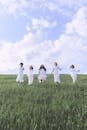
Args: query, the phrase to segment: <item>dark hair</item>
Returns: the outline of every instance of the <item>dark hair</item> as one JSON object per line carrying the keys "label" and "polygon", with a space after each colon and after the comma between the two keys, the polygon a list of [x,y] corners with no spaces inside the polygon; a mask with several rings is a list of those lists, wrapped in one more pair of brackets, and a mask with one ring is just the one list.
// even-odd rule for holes
{"label": "dark hair", "polygon": [[28,68],[31,69],[33,70],[33,66],[32,65]]}
{"label": "dark hair", "polygon": [[42,64],[39,69],[40,71],[40,69],[44,69],[46,72],[46,69],[44,65]]}
{"label": "dark hair", "polygon": [[57,66],[58,65],[57,62],[55,62],[53,63]]}
{"label": "dark hair", "polygon": [[22,62],[19,64],[23,66],[23,63]]}
{"label": "dark hair", "polygon": [[69,67],[71,68],[75,68],[75,66],[73,64]]}

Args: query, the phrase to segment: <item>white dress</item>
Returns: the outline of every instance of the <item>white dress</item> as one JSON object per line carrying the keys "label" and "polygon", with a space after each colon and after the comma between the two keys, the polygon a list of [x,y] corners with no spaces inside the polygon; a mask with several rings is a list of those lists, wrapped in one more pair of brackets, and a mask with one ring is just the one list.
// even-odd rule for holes
{"label": "white dress", "polygon": [[57,66],[56,65],[53,69],[54,78],[54,82],[57,83],[57,82],[60,83],[60,76],[59,72],[60,68]]}
{"label": "white dress", "polygon": [[47,76],[46,77],[46,72],[43,68],[39,70],[39,75],[38,78],[40,83],[41,81],[42,79],[42,82],[45,81]]}
{"label": "white dress", "polygon": [[28,79],[28,83],[30,86],[33,82],[33,70],[29,70]]}
{"label": "white dress", "polygon": [[24,67],[20,67],[19,70],[16,81],[17,82],[23,83],[24,82],[23,77],[24,73],[23,75]]}
{"label": "white dress", "polygon": [[74,84],[77,79],[77,74],[78,70],[72,69],[71,70],[71,74],[70,72],[73,82]]}

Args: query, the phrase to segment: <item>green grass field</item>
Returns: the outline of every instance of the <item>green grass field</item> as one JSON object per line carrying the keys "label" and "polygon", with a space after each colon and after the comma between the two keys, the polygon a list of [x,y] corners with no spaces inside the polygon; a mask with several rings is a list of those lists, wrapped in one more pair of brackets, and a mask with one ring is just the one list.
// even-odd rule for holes
{"label": "green grass field", "polygon": [[69,75],[61,75],[61,84],[56,86],[53,82],[53,76],[49,74],[46,83],[39,84],[36,75],[34,79],[34,84],[31,86],[27,85],[27,79],[25,75],[25,81],[23,85],[17,86],[17,83],[15,82],[16,76],[14,75],[1,75],[0,78],[0,130],[87,130],[87,75],[79,75],[76,84],[72,84],[72,81]]}

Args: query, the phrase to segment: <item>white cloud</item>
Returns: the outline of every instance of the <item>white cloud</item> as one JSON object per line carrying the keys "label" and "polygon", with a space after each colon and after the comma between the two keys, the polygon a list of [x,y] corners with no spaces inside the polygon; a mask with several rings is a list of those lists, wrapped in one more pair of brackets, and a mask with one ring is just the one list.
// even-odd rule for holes
{"label": "white cloud", "polygon": [[67,35],[68,33],[71,34],[75,34],[76,36],[76,34],[82,37],[82,36],[86,37],[87,35],[87,8],[85,7],[83,7],[79,9],[77,13],[78,14],[75,14],[73,18],[74,20],[71,21],[73,22],[67,23],[67,30],[66,28],[67,31]]}
{"label": "white cloud", "polygon": [[48,0],[44,2],[43,2],[41,7],[44,8],[48,9],[50,11],[55,13],[55,11],[58,15],[60,13],[62,15],[69,16],[69,17],[73,15],[73,13],[74,13],[81,7],[87,5],[87,0],[54,0],[50,1]]}
{"label": "white cloud", "polygon": [[27,31],[31,31],[31,27],[27,24],[26,23],[26,27],[25,27]]}
{"label": "white cloud", "polygon": [[32,32],[32,30],[36,30],[37,32],[37,30],[50,29],[54,28],[59,25],[58,24],[56,21],[49,21],[43,18],[33,18],[32,21],[31,25],[30,23],[27,23],[25,27],[28,32]]}
{"label": "white cloud", "polygon": [[25,9],[29,7],[30,5],[29,1],[25,0],[20,1],[22,0],[0,0],[0,7],[2,11],[3,15],[7,15],[7,14],[16,16],[16,15],[19,11],[21,15],[22,13],[24,16],[25,12]]}
{"label": "white cloud", "polygon": [[40,19],[34,18],[32,20],[32,28],[35,29],[39,29],[48,28],[52,28],[56,26],[57,26],[57,22],[55,21],[51,22],[43,18]]}
{"label": "white cloud", "polygon": [[36,36],[35,38],[34,34],[30,33],[26,35],[25,35],[23,39],[22,40],[15,43],[11,43],[3,42],[5,43],[1,46],[0,57],[1,60],[0,61],[1,66],[0,64],[0,70],[4,71],[8,71],[6,70],[11,69],[11,71],[13,67],[15,70],[15,68],[19,62],[24,61],[22,62],[26,62],[26,57],[28,53],[28,55],[32,54],[33,50],[35,49],[37,44],[35,44],[38,40],[39,42],[39,38],[37,33],[35,34]]}
{"label": "white cloud", "polygon": [[[87,4],[87,0],[84,0],[84,1],[83,0],[52,0],[51,2],[48,2],[49,5],[53,7],[55,6],[55,3],[58,7],[68,7],[68,8],[73,8],[74,7],[75,8],[75,7],[80,7],[84,5]],[[53,4],[54,3],[54,4]],[[53,6],[54,5],[54,6]]]}
{"label": "white cloud", "polygon": [[[76,65],[81,67],[81,69],[85,69],[83,68],[86,67],[87,61],[86,59],[87,55],[87,33],[86,34],[87,28],[87,17],[86,8],[84,7],[81,8],[79,8],[79,9],[70,22],[66,24],[66,29],[64,33],[62,34],[61,34],[60,38],[59,38],[54,41],[50,40],[46,41],[44,41],[44,37],[43,33],[39,30],[36,31],[36,33],[29,33],[25,35],[23,39],[15,43],[10,43],[4,42],[3,44],[1,40],[1,42],[0,48],[1,46],[0,57],[0,72],[8,72],[8,69],[10,73],[11,72],[18,66],[19,62],[23,61],[25,66],[30,64],[34,64],[35,66],[39,67],[39,65],[43,63],[48,65],[47,66],[49,69],[53,64],[54,60],[59,61],[60,64],[63,65],[63,71],[68,71],[67,68],[71,63],[76,64]],[[49,27],[49,25],[45,23],[44,25],[42,21],[41,20],[39,24],[46,27]],[[38,22],[34,20],[33,25],[34,26],[38,26]],[[80,71],[83,72],[83,70]],[[80,22],[81,19],[81,24]],[[80,23],[80,27],[79,25]]]}
{"label": "white cloud", "polygon": [[69,12],[65,9],[67,8],[68,9],[72,9],[72,11],[75,9],[77,9],[83,5],[87,4],[87,0],[50,0],[52,1],[46,0],[0,0],[0,4],[1,12],[6,15],[6,14],[15,15],[13,16],[20,14],[26,16],[27,14],[27,13],[26,9],[35,10],[39,9],[40,10],[44,12],[44,10],[49,9],[50,11],[54,11],[58,12],[59,10],[60,14],[62,12],[63,14],[67,14]]}

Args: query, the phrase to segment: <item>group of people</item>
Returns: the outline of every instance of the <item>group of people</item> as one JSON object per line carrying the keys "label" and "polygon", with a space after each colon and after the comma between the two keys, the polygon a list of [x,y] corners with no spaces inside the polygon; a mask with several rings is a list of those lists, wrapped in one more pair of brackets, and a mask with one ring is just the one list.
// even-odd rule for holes
{"label": "group of people", "polygon": [[[63,70],[59,67],[59,66],[57,62],[54,62],[54,67],[52,71],[52,73],[54,76],[54,83],[59,84],[60,84],[60,75],[59,71]],[[45,81],[46,81],[47,75],[46,76],[46,71],[47,71],[45,66],[43,64],[39,67],[38,74],[38,79],[39,83],[41,83]],[[19,84],[24,82],[24,72],[23,74],[24,68],[23,63],[18,64],[20,65],[19,70],[17,77],[16,82]],[[30,68],[29,69],[27,77],[28,77],[28,83],[29,85],[33,84],[34,76],[34,69],[32,65],[28,67]],[[73,81],[73,83],[75,83],[77,79],[77,74],[79,71],[80,70],[76,70],[74,65],[72,64],[70,67],[71,77]]]}

